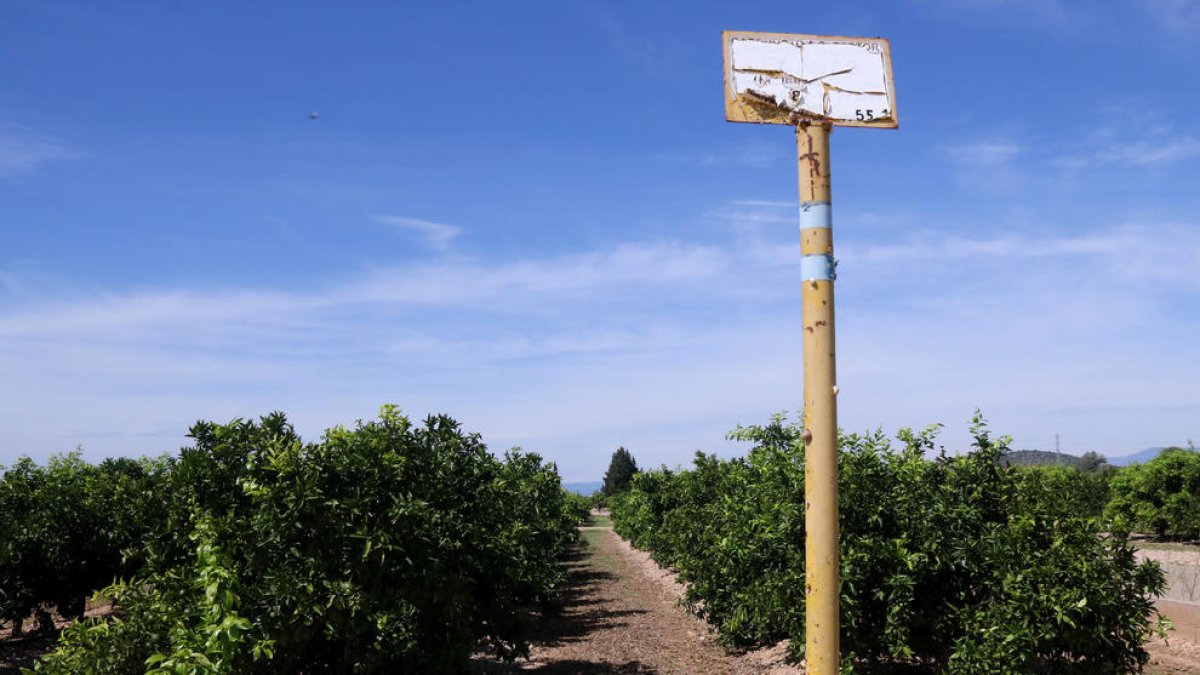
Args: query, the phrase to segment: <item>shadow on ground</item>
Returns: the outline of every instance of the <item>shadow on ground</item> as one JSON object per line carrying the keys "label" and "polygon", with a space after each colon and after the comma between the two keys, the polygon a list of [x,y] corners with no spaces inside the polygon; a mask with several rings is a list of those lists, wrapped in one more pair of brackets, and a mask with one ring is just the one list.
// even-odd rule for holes
{"label": "shadow on ground", "polygon": [[481,675],[506,675],[512,673],[536,673],[540,675],[655,675],[655,671],[637,661],[632,661],[622,664],[615,664],[576,660],[564,660],[545,664],[535,664],[525,663],[523,668],[521,664],[476,663],[472,672]]}
{"label": "shadow on ground", "polygon": [[32,668],[35,661],[43,654],[53,648],[58,639],[59,630],[25,634],[24,636],[0,640],[0,674],[6,675],[20,673],[22,668]]}
{"label": "shadow on ground", "polygon": [[[597,589],[617,577],[614,573],[588,564],[589,555],[581,544],[566,559],[568,577],[559,601],[536,618],[530,642],[535,647],[554,647],[581,641],[595,631],[623,626],[622,617],[638,614],[644,614],[646,610],[619,610],[603,609],[609,602],[598,594]],[[519,672],[530,672],[545,675],[647,675],[656,672],[639,661],[617,664],[575,660],[556,661],[552,663],[533,663],[521,659],[514,663],[500,663],[481,655],[473,658],[471,672],[483,675],[500,675]]]}
{"label": "shadow on ground", "polygon": [[587,552],[577,548],[567,559],[568,578],[559,603],[547,611],[539,618],[535,627],[532,641],[534,645],[551,647],[578,641],[595,631],[624,625],[620,618],[630,615],[646,613],[644,610],[607,610],[602,608],[606,599],[597,596],[596,588],[617,577],[612,573],[589,565]]}

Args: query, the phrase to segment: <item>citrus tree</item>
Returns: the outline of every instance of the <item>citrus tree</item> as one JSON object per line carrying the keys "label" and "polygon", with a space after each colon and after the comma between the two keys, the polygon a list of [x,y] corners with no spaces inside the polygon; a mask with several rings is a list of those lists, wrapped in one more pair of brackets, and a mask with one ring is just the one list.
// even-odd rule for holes
{"label": "citrus tree", "polygon": [[1200,536],[1200,453],[1187,449],[1175,447],[1165,449],[1155,458],[1143,464],[1136,464],[1122,469],[1113,479],[1111,485],[1112,496],[1107,511],[1108,515],[1129,528],[1162,536],[1193,539]]}
{"label": "citrus tree", "polygon": [[164,492],[166,525],[149,538],[144,573],[104,591],[123,608],[118,617],[83,621],[64,632],[61,648],[36,667],[44,673],[323,673],[462,672],[479,644],[508,659],[527,653],[531,616],[554,600],[566,575],[560,561],[577,535],[578,503],[569,500],[555,468],[535,454],[514,450],[497,459],[475,434],[465,433],[453,419],[435,415],[416,425],[392,407],[385,407],[379,420],[327,431],[319,442],[303,442],[282,414],[226,424],[198,423],[191,432],[195,445],[182,451]]}
{"label": "citrus tree", "polygon": [[164,523],[161,502],[165,480],[171,467],[170,459],[108,460],[98,465],[89,464],[76,452],[52,457],[42,466],[25,457],[4,470],[0,482],[0,619],[11,621],[20,633],[24,619],[37,612],[41,628],[52,628],[46,605],[54,608],[63,618],[81,617],[87,596],[122,576],[133,574],[144,563],[143,542],[150,533],[161,529]]}
{"label": "citrus tree", "polygon": [[[975,446],[967,455],[925,457],[933,451],[936,428],[899,432],[897,448],[881,433],[840,435],[842,651],[846,670],[901,665],[926,671],[965,673],[1125,673],[1139,670],[1149,657],[1142,645],[1152,628],[1153,598],[1163,589],[1163,578],[1155,563],[1138,563],[1125,536],[1097,518],[1067,510],[1049,497],[1053,484],[1000,462],[1009,441],[992,438],[978,415],[974,423]],[[615,530],[674,569],[688,586],[686,600],[718,628],[723,643],[739,649],[790,638],[794,657],[803,659],[805,591],[804,449],[801,426],[777,417],[767,425],[738,428],[731,436],[754,444],[746,457],[727,460],[699,454],[690,470],[645,472],[634,479],[632,491],[613,505]]]}

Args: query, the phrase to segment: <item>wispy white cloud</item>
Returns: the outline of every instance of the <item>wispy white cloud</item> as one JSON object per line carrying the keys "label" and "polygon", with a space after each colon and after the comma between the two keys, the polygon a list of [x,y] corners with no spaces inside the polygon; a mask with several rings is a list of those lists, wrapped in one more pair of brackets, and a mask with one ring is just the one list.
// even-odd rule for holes
{"label": "wispy white cloud", "polygon": [[1153,168],[1179,164],[1200,159],[1200,138],[1169,124],[1148,120],[1139,128],[1137,136],[1130,136],[1127,128],[1103,125],[1090,126],[1085,134],[1047,136],[1028,141],[1038,147],[1037,153],[1031,151],[1031,147],[1002,137],[969,140],[940,147],[940,153],[953,167],[955,180],[965,188],[988,193],[1003,193],[1027,186],[1036,172],[1044,179],[1047,171],[1069,178],[1092,168],[1108,171],[1113,165]]}
{"label": "wispy white cloud", "polygon": [[964,164],[976,166],[995,166],[1009,163],[1015,159],[1024,152],[1024,148],[1014,143],[1002,141],[993,141],[989,142],[979,142],[949,147],[945,150],[951,159]]}
{"label": "wispy white cloud", "polygon": [[659,159],[667,162],[705,167],[764,167],[778,164],[782,162],[788,147],[786,144],[755,142],[745,142],[733,145],[686,152],[671,152],[658,155]]}
{"label": "wispy white cloud", "polygon": [[12,177],[35,171],[45,164],[59,160],[71,159],[79,156],[78,152],[58,140],[24,127],[12,124],[0,123],[0,178]]}
{"label": "wispy white cloud", "polygon": [[[382,401],[397,401],[418,412],[448,411],[484,426],[494,444],[525,443],[571,429],[569,424],[530,423],[529,415],[562,408],[562,420],[579,420],[582,411],[566,411],[568,400],[596,412],[594,381],[606,367],[584,365],[609,359],[613,389],[629,382],[628,366],[636,362],[645,379],[660,371],[666,381],[679,381],[674,368],[660,370],[662,356],[712,342],[714,332],[681,327],[664,318],[667,306],[684,307],[707,278],[728,276],[726,254],[702,245],[665,242],[634,242],[596,251],[500,264],[466,259],[378,271],[365,278],[307,293],[276,291],[201,292],[183,289],[89,296],[58,302],[43,297],[38,303],[0,311],[0,381],[31,383],[20,388],[0,388],[0,426],[7,428],[0,463],[20,452],[47,452],[45,430],[66,421],[81,433],[53,437],[57,451],[82,443],[92,452],[153,452],[183,444],[182,433],[194,418],[225,418],[282,408],[307,423],[306,433],[368,413]],[[175,428],[174,436],[121,436],[110,433],[115,428],[141,429],[149,418],[155,428]],[[519,419],[535,432],[504,436]],[[576,392],[562,378],[584,382]],[[594,418],[586,426],[604,426]]]}
{"label": "wispy white cloud", "polygon": [[730,203],[736,207],[761,207],[781,209],[793,209],[797,208],[797,202],[754,199],[749,199],[747,200],[736,200]]}
{"label": "wispy white cloud", "polygon": [[1163,27],[1174,34],[1192,41],[1200,39],[1200,1],[1194,0],[1143,0],[1137,5],[1150,11]]}
{"label": "wispy white cloud", "polygon": [[636,69],[641,75],[658,79],[673,79],[681,77],[690,64],[687,55],[687,49],[684,42],[668,33],[655,30],[644,22],[634,23],[624,21],[613,11],[620,6],[594,3],[580,3],[576,7],[586,22],[596,29],[609,49],[625,64]]}
{"label": "wispy white cloud", "polygon": [[1012,273],[1029,274],[1028,268],[1042,266],[1048,271],[1059,271],[1077,278],[1081,273],[1109,282],[1164,283],[1164,290],[1200,292],[1200,279],[1193,272],[1200,267],[1200,228],[1184,223],[1161,222],[1157,223],[1131,223],[1083,234],[1050,236],[1040,232],[1038,236],[998,235],[973,237],[928,233],[914,236],[899,242],[883,243],[854,242],[841,247],[842,255],[886,270],[896,263],[921,263],[927,271],[959,273],[966,269],[977,271],[982,263],[1006,267]]}
{"label": "wispy white cloud", "polygon": [[950,10],[969,18],[991,22],[999,22],[1042,30],[1049,30],[1061,33],[1078,34],[1093,30],[1108,23],[1099,7],[1084,3],[1071,3],[1064,0],[919,0],[923,4],[943,10]]}
{"label": "wispy white cloud", "polygon": [[714,212],[713,217],[743,225],[750,224],[757,224],[798,223],[797,205],[793,203],[788,209],[771,206],[754,206],[723,210]]}
{"label": "wispy white cloud", "polygon": [[[535,256],[509,263],[463,257],[386,269],[309,292],[260,290],[205,292],[182,289],[91,295],[0,309],[0,381],[26,383],[0,389],[0,425],[7,439],[0,458],[83,445],[92,452],[155,452],[181,445],[189,422],[286,410],[306,434],[371,413],[383,401],[397,401],[413,414],[449,411],[499,448],[516,443],[543,452],[575,479],[598,476],[614,443],[627,444],[648,464],[686,462],[696,448],[720,450],[723,430],[800,404],[799,291],[794,230],[766,229],[719,245],[696,242],[638,241],[566,255]],[[1042,231],[1035,239],[1001,234],[948,238],[906,227],[904,238],[882,243],[847,232],[839,243],[839,340],[842,425],[850,429],[964,421],[975,406],[983,406],[998,428],[1029,446],[1055,431],[1080,439],[1107,419],[1102,409],[1132,392],[1148,404],[1177,407],[1195,399],[1183,384],[1200,378],[1200,345],[1184,336],[1198,322],[1164,321],[1166,313],[1186,314],[1170,295],[1200,295],[1200,229],[1186,222],[1119,225],[1077,235]],[[1091,446],[1101,451],[1137,450],[1147,430],[1121,429]],[[1158,434],[1196,434],[1181,418],[1154,414]],[[786,207],[730,204],[729,214]],[[46,428],[62,428],[57,447],[46,448]],[[944,438],[952,448],[966,441],[952,430]],[[1045,410],[1073,410],[1055,419]]]}
{"label": "wispy white cloud", "polygon": [[718,248],[674,242],[626,243],[602,251],[494,265],[479,261],[469,262],[458,261],[414,267],[378,270],[369,277],[334,294],[339,301],[385,301],[412,304],[460,304],[466,306],[486,306],[494,309],[515,306],[544,306],[547,301],[569,299],[627,288],[646,288],[707,277],[724,270],[727,256]]}
{"label": "wispy white cloud", "polygon": [[726,274],[729,257],[718,248],[679,242],[628,243],[595,252],[497,264],[469,259],[376,270],[364,278],[307,294],[278,291],[242,291],[207,293],[185,290],[93,295],[67,304],[42,303],[0,314],[0,339],[50,336],[136,338],[161,339],[155,330],[176,331],[187,326],[186,335],[194,336],[206,326],[226,328],[275,326],[285,331],[303,325],[307,318],[321,313],[372,305],[389,306],[399,309],[429,306],[497,310],[554,306],[585,299],[596,300],[628,290],[646,292]]}
{"label": "wispy white cloud", "polygon": [[1027,177],[1024,171],[1018,167],[1016,160],[1025,152],[1025,148],[1012,142],[1001,140],[984,140],[943,147],[944,155],[958,167],[955,173],[956,180],[966,188],[991,193],[1004,193],[1017,189],[1026,183]]}
{"label": "wispy white cloud", "polygon": [[411,234],[419,238],[428,246],[437,250],[449,250],[452,241],[462,233],[461,227],[417,218],[392,215],[374,215],[372,220]]}
{"label": "wispy white cloud", "polygon": [[1147,140],[1130,141],[1126,139],[1106,138],[1097,143],[1095,147],[1079,152],[1068,154],[1055,160],[1057,164],[1067,169],[1078,170],[1094,164],[1117,164],[1137,166],[1162,166],[1193,159],[1200,158],[1200,139],[1190,135],[1165,132]]}

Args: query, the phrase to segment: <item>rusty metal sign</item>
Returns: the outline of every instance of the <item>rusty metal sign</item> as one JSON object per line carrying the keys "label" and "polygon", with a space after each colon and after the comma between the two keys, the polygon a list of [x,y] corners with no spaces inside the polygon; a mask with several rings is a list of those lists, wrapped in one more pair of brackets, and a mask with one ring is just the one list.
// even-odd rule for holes
{"label": "rusty metal sign", "polygon": [[844,126],[896,128],[898,124],[889,43],[888,39],[735,31],[724,31],[723,36],[724,53],[726,117],[728,121],[796,125],[806,121]]}

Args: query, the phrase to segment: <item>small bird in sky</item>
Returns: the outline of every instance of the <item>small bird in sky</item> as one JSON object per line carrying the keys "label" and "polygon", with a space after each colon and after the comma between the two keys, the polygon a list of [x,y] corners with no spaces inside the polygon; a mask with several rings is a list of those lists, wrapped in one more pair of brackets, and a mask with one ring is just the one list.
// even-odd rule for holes
{"label": "small bird in sky", "polygon": [[318,120],[319,118],[319,113],[317,112],[310,112],[307,117],[308,120]]}

